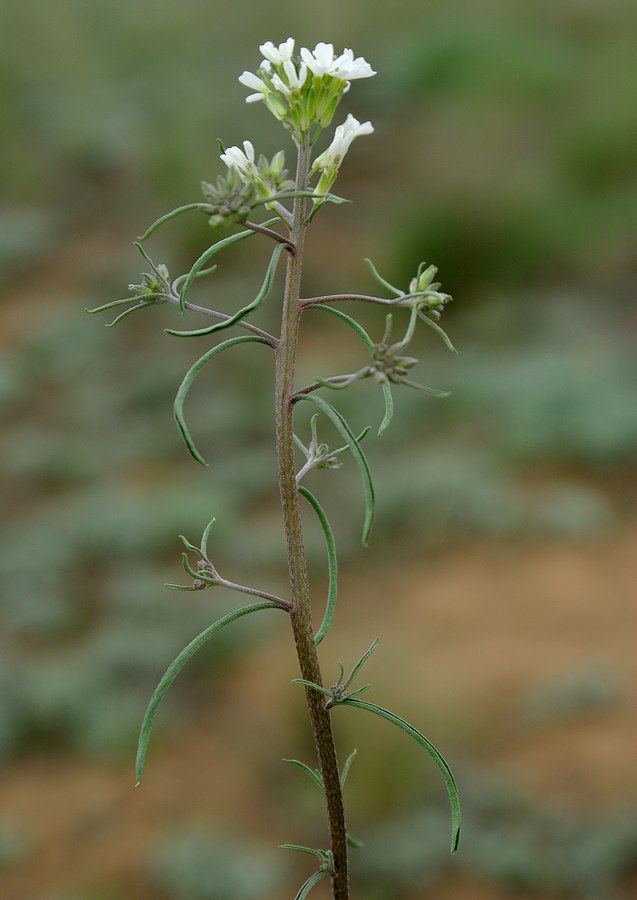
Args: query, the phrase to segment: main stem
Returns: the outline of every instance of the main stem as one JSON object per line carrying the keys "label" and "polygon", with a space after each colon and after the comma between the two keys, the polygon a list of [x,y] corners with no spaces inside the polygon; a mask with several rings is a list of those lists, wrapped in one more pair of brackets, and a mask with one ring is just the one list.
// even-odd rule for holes
{"label": "main stem", "polygon": [[[306,197],[295,197],[291,238],[295,249],[288,256],[281,334],[276,363],[276,438],[279,474],[279,487],[287,544],[292,606],[290,616],[302,679],[323,685],[313,634],[308,579],[296,481],[293,433],[293,411],[294,375],[301,310],[299,298],[307,213]],[[347,840],[341,784],[329,711],[325,709],[323,697],[317,691],[306,688],[306,698],[317,753],[324,782],[332,850],[334,861],[333,900],[349,900]],[[296,191],[306,191],[309,182],[310,152],[309,141],[305,138],[299,143],[296,183]]]}

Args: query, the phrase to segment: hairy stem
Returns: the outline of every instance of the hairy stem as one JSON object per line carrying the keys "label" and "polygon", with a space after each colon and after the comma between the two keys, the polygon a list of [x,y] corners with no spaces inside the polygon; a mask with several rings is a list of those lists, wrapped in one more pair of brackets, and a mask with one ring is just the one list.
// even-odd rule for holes
{"label": "hairy stem", "polygon": [[[294,375],[301,308],[299,303],[301,275],[306,224],[306,197],[295,197],[291,237],[296,251],[288,255],[280,344],[277,349],[276,382],[276,433],[280,496],[287,542],[291,595],[293,606],[290,615],[301,675],[304,680],[321,685],[322,679],[313,637],[308,579],[295,473],[293,418]],[[330,715],[318,691],[306,688],[306,697],[316,748],[325,788],[332,851],[334,860],[333,900],[349,900],[347,842],[342,793]],[[310,143],[305,138],[299,145],[296,185],[298,193],[307,190],[310,161]]]}

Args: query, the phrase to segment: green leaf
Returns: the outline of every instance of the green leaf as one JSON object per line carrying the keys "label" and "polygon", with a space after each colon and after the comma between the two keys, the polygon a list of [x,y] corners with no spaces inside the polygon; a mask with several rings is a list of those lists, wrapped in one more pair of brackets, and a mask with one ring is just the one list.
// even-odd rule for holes
{"label": "green leaf", "polygon": [[[246,238],[253,236],[255,232],[249,229],[230,236],[217,242],[206,250],[196,261],[188,274],[180,293],[180,308],[182,315],[185,310],[185,303],[186,297],[198,273],[212,257],[222,250],[231,245]],[[279,217],[273,217],[262,224],[266,227],[279,221]]]}
{"label": "green leaf", "polygon": [[251,204],[251,208],[277,201],[282,201],[288,199],[293,199],[299,197],[315,198],[338,204],[346,204],[351,202],[351,201],[333,194],[318,195],[312,190],[307,190],[297,191],[293,190],[291,191],[283,192],[269,196],[264,198],[260,198]]}
{"label": "green leaf", "polygon": [[316,309],[325,311],[348,324],[358,335],[365,344],[369,351],[373,352],[375,345],[367,332],[354,318],[326,304],[317,304],[307,307],[310,309]]}
{"label": "green leaf", "polygon": [[304,900],[308,895],[312,888],[321,880],[329,875],[329,871],[321,870],[313,874],[302,886],[295,896],[294,900]]}
{"label": "green leaf", "polygon": [[200,549],[188,541],[183,535],[179,535],[180,539],[188,551],[189,550],[196,554],[200,554]]}
{"label": "green leaf", "polygon": [[112,327],[116,325],[125,318],[134,312],[143,308],[149,305],[147,302],[142,302],[127,309],[117,316],[112,322],[108,323],[105,327]]}
{"label": "green leaf", "polygon": [[298,760],[292,759],[283,759],[283,761],[299,768],[307,774],[312,780],[316,784],[324,791],[324,782],[321,773],[316,769],[312,769],[306,764]]}
{"label": "green leaf", "polygon": [[428,394],[431,396],[439,398],[444,398],[450,396],[451,392],[450,391],[435,389],[418,383],[402,377],[401,384],[423,392]]}
{"label": "green leaf", "polygon": [[369,657],[374,651],[378,645],[380,638],[376,638],[372,643],[368,649],[354,666],[347,680],[342,687],[346,690],[353,681],[360,670]]}
{"label": "green leaf", "polygon": [[375,279],[379,283],[389,291],[398,297],[404,297],[405,293],[389,283],[380,275],[369,257],[364,259],[370,272]]}
{"label": "green leaf", "polygon": [[432,329],[440,336],[447,347],[450,351],[456,353],[457,351],[446,333],[440,326],[419,309],[418,316],[421,321],[428,325]]}
{"label": "green leaf", "polygon": [[[86,313],[91,314],[97,314],[116,307],[127,304],[140,299],[140,295],[135,295],[133,296],[108,302],[100,306],[93,308],[85,308]],[[163,295],[157,294],[150,296],[158,297]]]}
{"label": "green leaf", "polygon": [[[277,244],[272,255],[262,286],[253,301],[239,310],[227,319],[204,328],[190,331],[179,331],[165,328],[166,333],[181,337],[188,337],[208,335],[229,327],[239,322],[257,308],[269,294],[272,286],[279,258],[285,248],[284,244]],[[182,298],[187,284],[187,280],[180,295]]]}
{"label": "green leaf", "polygon": [[250,342],[256,342],[270,345],[266,339],[258,336],[246,335],[231,338],[212,348],[196,361],[186,374],[178,390],[174,404],[174,416],[187,447],[194,459],[203,465],[207,465],[206,461],[197,450],[191,437],[185,422],[183,408],[186,397],[191,386],[200,371],[208,362],[225,349],[238,344]]}
{"label": "green leaf", "polygon": [[344,787],[353,761],[357,754],[357,749],[354,749],[347,759],[343,767],[340,778],[341,787]]}
{"label": "green leaf", "polygon": [[[331,307],[325,304],[317,304],[309,307],[309,309],[319,309],[329,313],[345,322],[357,333],[371,354],[375,351],[375,345],[371,338],[364,328],[353,318],[337,309]],[[378,431],[378,435],[381,435],[391,422],[393,415],[393,400],[389,383],[385,378],[381,383],[385,401],[385,415]]]}
{"label": "green leaf", "polygon": [[201,541],[200,550],[201,554],[204,559],[208,559],[208,541],[211,530],[216,521],[217,520],[213,517],[204,530]]}
{"label": "green leaf", "polygon": [[346,839],[348,846],[355,849],[359,849],[365,846],[363,842],[358,839],[354,837],[349,833],[347,833]]}
{"label": "green leaf", "polygon": [[455,852],[459,843],[461,824],[460,802],[456,783],[453,775],[448,765],[442,756],[432,743],[419,731],[403,719],[389,711],[379,706],[365,701],[346,699],[334,705],[339,706],[349,706],[370,711],[402,729],[427,751],[434,761],[443,776],[448,791],[451,808],[452,826],[451,852]]}
{"label": "green leaf", "polygon": [[330,404],[318,396],[312,395],[299,395],[297,399],[313,403],[330,418],[337,429],[348,443],[355,461],[358,466],[362,478],[365,501],[365,516],[362,539],[363,545],[367,545],[374,519],[375,501],[375,493],[368,464],[358,441],[343,416]]}
{"label": "green leaf", "polygon": [[312,848],[306,847],[301,845],[289,844],[288,843],[279,845],[279,849],[285,849],[304,853],[316,856],[323,862],[326,857],[326,852]]}
{"label": "green leaf", "polygon": [[324,638],[331,624],[335,610],[337,598],[337,560],[334,537],[329,522],[325,513],[315,496],[303,486],[299,486],[298,491],[309,503],[316,513],[325,537],[328,561],[328,593],[324,617],[321,625],[314,638],[314,643],[318,646]]}
{"label": "green leaf", "polygon": [[[183,284],[188,277],[188,273],[176,277],[172,284],[172,290],[175,295],[179,294]],[[216,264],[208,268],[200,270],[194,278],[199,279],[214,273],[218,267]]]}
{"label": "green leaf", "polygon": [[184,666],[205,643],[217,632],[226,625],[250,613],[264,609],[283,609],[277,604],[269,601],[265,601],[235,610],[219,619],[203,631],[185,647],[167,669],[151,698],[141,726],[139,738],[136,762],[136,778],[138,787],[142,780],[147,749],[154,721],[159,707],[168,689]]}
{"label": "green leaf", "polygon": [[378,437],[382,434],[392,421],[394,409],[390,383],[386,377],[381,382],[385,403],[385,415],[378,430]]}
{"label": "green leaf", "polygon": [[201,202],[194,202],[179,207],[162,216],[152,223],[149,227],[139,239],[140,241],[144,241],[152,235],[156,229],[166,222],[185,212],[197,209],[212,212],[211,205]]}
{"label": "green leaf", "polygon": [[311,681],[301,678],[296,678],[292,680],[292,683],[299,684],[316,691],[326,696],[331,700],[332,696],[328,690],[321,686]]}

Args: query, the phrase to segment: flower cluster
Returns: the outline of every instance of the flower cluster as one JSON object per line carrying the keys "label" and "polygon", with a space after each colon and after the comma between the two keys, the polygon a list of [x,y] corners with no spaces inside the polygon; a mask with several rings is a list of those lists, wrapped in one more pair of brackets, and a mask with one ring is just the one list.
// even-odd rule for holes
{"label": "flower cluster", "polygon": [[243,150],[236,146],[224,149],[219,158],[229,167],[225,176],[220,176],[214,184],[202,181],[202,191],[206,200],[212,206],[211,225],[217,225],[229,221],[241,222],[246,220],[250,211],[259,197],[269,197],[285,191],[293,190],[294,182],[287,179],[287,171],[284,167],[285,160],[283,151],[279,151],[269,160],[261,154],[257,160],[252,142],[246,140],[243,144]]}
{"label": "flower cluster", "polygon": [[260,46],[263,59],[256,73],[244,71],[238,80],[254,92],[246,98],[247,102],[263,101],[270,111],[288,128],[295,133],[306,135],[314,124],[323,129],[329,125],[342,96],[349,88],[352,80],[369,77],[376,74],[363,57],[355,58],[352,49],[344,49],[340,55],[335,55],[333,45],[319,42],[312,52],[303,46],[298,56],[294,55],[295,41],[291,37],[277,46],[269,41]]}
{"label": "flower cluster", "polygon": [[422,262],[419,266],[416,276],[410,280],[409,293],[416,296],[421,295],[422,299],[419,304],[424,313],[431,319],[439,320],[446,304],[453,299],[450,295],[439,291],[440,283],[433,280],[439,270],[433,265],[428,265]]}

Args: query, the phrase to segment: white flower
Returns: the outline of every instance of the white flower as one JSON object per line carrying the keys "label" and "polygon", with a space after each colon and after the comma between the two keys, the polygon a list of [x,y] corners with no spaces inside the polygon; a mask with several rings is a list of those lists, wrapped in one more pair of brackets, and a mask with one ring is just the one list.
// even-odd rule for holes
{"label": "white flower", "polygon": [[249,183],[254,180],[254,177],[257,173],[255,162],[255,153],[254,148],[251,142],[247,140],[243,142],[244,151],[235,146],[229,148],[219,156],[229,169],[234,169],[245,184]]}
{"label": "white flower", "polygon": [[319,169],[325,170],[333,168],[337,170],[355,137],[372,133],[374,129],[371,122],[360,123],[356,118],[349,114],[345,122],[337,127],[331,144],[314,162],[312,169],[315,171]]}
{"label": "white flower", "polygon": [[298,73],[294,64],[291,60],[286,60],[283,65],[283,68],[289,84],[292,89],[300,90],[305,82],[307,77],[308,70],[307,66],[303,61],[300,66]]}
{"label": "white flower", "polygon": [[257,92],[249,95],[246,99],[246,102],[253,102],[263,100],[265,96],[270,90],[266,84],[253,73],[245,71],[238,78],[239,82],[245,86]]}
{"label": "white flower", "polygon": [[278,48],[270,41],[260,45],[259,49],[266,60],[275,65],[281,65],[290,60],[294,50],[295,40],[290,36],[286,41],[279,44]]}
{"label": "white flower", "polygon": [[360,78],[370,77],[377,74],[366,61],[363,57],[354,58],[352,49],[345,49],[342,55],[335,60],[330,72],[330,74],[343,80],[348,81]]}
{"label": "white flower", "polygon": [[328,44],[323,42],[318,42],[313,52],[304,47],[300,51],[301,57],[313,74],[319,76],[327,73],[334,62],[334,49],[332,44]]}
{"label": "white flower", "polygon": [[345,49],[341,55],[335,58],[333,44],[318,42],[313,52],[303,47],[300,52],[302,59],[315,76],[330,75],[346,81],[358,78],[369,77],[376,74],[362,56],[354,59],[352,49]]}

